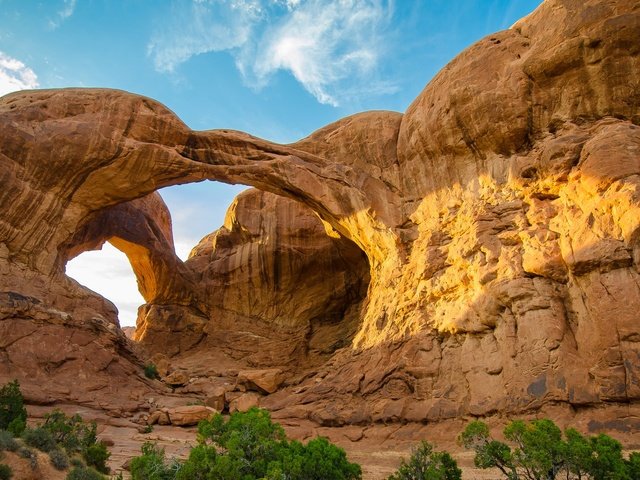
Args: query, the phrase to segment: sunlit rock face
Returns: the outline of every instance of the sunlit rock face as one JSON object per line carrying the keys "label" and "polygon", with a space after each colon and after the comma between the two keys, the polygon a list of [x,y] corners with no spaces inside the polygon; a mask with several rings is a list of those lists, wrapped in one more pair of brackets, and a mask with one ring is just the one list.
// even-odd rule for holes
{"label": "sunlit rock face", "polygon": [[[194,132],[158,102],[123,92],[104,90],[58,90],[15,93],[0,99],[0,176],[7,187],[0,191],[0,272],[3,290],[27,295],[75,317],[116,319],[108,304],[63,277],[64,262],[85,245],[109,239],[129,255],[148,303],[140,310],[138,338],[149,351],[161,350],[192,366],[215,361],[218,369],[265,365],[282,367],[291,374],[287,384],[262,402],[283,417],[306,417],[324,425],[402,421],[428,421],[463,415],[527,411],[552,403],[587,407],[626,404],[631,416],[640,398],[639,260],[640,104],[640,6],[627,0],[547,1],[511,29],[491,35],[461,53],[428,84],[405,113],[367,112],[342,119],[291,145],[279,145],[230,130]],[[237,198],[223,228],[204,239],[184,265],[175,257],[161,207],[150,194],[161,186],[206,179],[248,184],[269,193],[250,192]],[[145,225],[144,230],[93,231],[94,220],[119,207]]]}

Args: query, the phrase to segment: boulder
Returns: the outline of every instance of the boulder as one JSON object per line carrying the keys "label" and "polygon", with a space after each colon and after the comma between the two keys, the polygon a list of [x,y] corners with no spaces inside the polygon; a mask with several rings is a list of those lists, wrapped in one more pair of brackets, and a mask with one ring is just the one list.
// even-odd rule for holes
{"label": "boulder", "polygon": [[224,387],[220,386],[210,391],[205,401],[205,405],[214,409],[219,412],[222,412],[225,408],[225,395],[226,391]]}
{"label": "boulder", "polygon": [[256,369],[254,370],[243,370],[238,373],[237,383],[244,386],[248,389],[268,394],[275,393],[283,382],[285,378],[284,372],[280,369]]}
{"label": "boulder", "polygon": [[237,411],[241,412],[245,412],[254,407],[260,407],[260,396],[256,393],[250,392],[246,392],[248,393],[243,393],[229,403],[229,413],[233,413]]}
{"label": "boulder", "polygon": [[173,387],[179,387],[184,385],[188,383],[190,378],[188,374],[180,369],[169,374],[162,379],[165,383]]}
{"label": "boulder", "polygon": [[177,426],[190,426],[197,425],[202,420],[209,418],[213,414],[217,411],[207,406],[201,405],[192,405],[190,406],[185,406],[170,408],[167,413],[171,424]]}

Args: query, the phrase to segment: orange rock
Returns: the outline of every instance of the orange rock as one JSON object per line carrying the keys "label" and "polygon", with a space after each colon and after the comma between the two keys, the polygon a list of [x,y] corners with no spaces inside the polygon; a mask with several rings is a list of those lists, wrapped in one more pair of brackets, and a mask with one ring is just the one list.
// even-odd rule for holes
{"label": "orange rock", "polygon": [[248,393],[243,393],[229,403],[229,413],[233,413],[237,411],[241,412],[245,412],[254,407],[260,407],[260,395],[252,392],[246,392]]}
{"label": "orange rock", "polygon": [[179,387],[184,385],[189,382],[189,375],[183,371],[179,370],[171,373],[162,379],[167,384],[173,387]]}
{"label": "orange rock", "polygon": [[214,409],[219,412],[222,412],[225,408],[225,391],[224,387],[218,387],[211,391],[207,397],[205,401],[205,405]]}
{"label": "orange rock", "polygon": [[170,408],[167,413],[170,421],[172,425],[181,426],[188,426],[197,425],[202,420],[209,418],[213,414],[217,412],[214,409],[203,405],[192,405],[190,406],[185,406]]}
{"label": "orange rock", "polygon": [[237,383],[246,386],[247,388],[268,394],[273,393],[277,390],[285,379],[283,371],[279,369],[261,369],[257,370],[243,370],[238,373]]}

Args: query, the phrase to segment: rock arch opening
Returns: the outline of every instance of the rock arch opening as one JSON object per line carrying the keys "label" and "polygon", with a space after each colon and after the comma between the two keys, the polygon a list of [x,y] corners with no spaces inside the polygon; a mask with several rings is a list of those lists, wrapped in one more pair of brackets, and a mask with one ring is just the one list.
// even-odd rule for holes
{"label": "rock arch opening", "polygon": [[118,318],[121,327],[135,327],[136,323],[138,307],[146,302],[139,292],[136,278],[127,256],[107,241],[100,250],[85,251],[69,261],[66,266],[66,274],[84,286],[94,291],[115,304],[118,310]]}
{"label": "rock arch opening", "polygon": [[158,192],[94,212],[89,215],[60,251],[60,258],[69,260],[82,251],[99,247],[104,242],[109,242],[128,257],[144,301],[138,312],[135,336],[150,353],[159,352],[173,356],[200,346],[205,350],[226,343],[225,335],[232,331],[236,341],[242,341],[238,328],[247,335],[247,349],[259,357],[263,343],[282,342],[281,355],[258,361],[263,365],[299,362],[301,358],[314,362],[351,342],[359,325],[360,309],[369,285],[369,263],[361,249],[345,238],[328,235],[325,226],[315,213],[302,204],[282,196],[248,188],[235,197],[218,229],[211,232],[190,248],[191,254],[184,262],[176,255],[170,211]]}

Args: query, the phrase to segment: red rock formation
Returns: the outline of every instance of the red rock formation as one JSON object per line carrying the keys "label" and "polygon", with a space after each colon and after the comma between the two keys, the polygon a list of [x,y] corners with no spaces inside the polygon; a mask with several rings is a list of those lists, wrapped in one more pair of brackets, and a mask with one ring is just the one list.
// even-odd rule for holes
{"label": "red rock formation", "polygon": [[[52,308],[81,323],[95,317],[115,321],[111,306],[64,277],[63,264],[77,250],[111,239],[130,256],[149,304],[143,310],[137,334],[147,348],[169,347],[184,367],[198,367],[200,374],[224,374],[249,364],[285,367],[291,374],[286,388],[260,400],[281,418],[308,418],[324,426],[400,421],[423,422],[468,414],[517,413],[556,403],[585,408],[626,406],[631,417],[619,420],[624,428],[638,428],[632,417],[640,399],[639,273],[640,175],[640,6],[624,0],[549,0],[511,29],[489,36],[463,52],[435,77],[404,114],[369,112],[343,119],[292,145],[282,146],[229,130],[194,132],[155,101],[122,92],[103,90],[34,91],[11,94],[0,99],[0,177],[6,187],[0,190],[0,290],[35,298],[22,311],[45,304],[44,323],[56,323]],[[149,194],[161,186],[205,179],[244,183],[303,203],[336,232],[356,244],[367,257],[371,280],[361,314],[321,335],[319,352],[333,353],[341,336],[348,343],[321,366],[307,355],[314,338],[307,335],[324,307],[337,314],[343,306],[358,308],[357,295],[345,304],[346,292],[366,281],[363,274],[348,276],[348,265],[365,265],[345,243],[321,238],[308,213],[295,216],[303,225],[270,222],[269,214],[290,223],[286,201],[252,193],[240,199],[248,212],[263,204],[262,216],[234,209],[236,218],[204,242],[185,266],[174,257],[165,220]],[[110,211],[143,220],[142,231],[101,221]],[[315,264],[295,249],[310,246],[311,252],[327,252],[312,281],[303,283]],[[341,258],[334,303],[325,269]],[[246,302],[248,279],[260,292],[258,303]],[[215,367],[202,360],[217,347]],[[310,230],[302,240],[296,238],[296,227]],[[39,314],[27,314],[28,326],[36,325]],[[282,301],[295,291],[300,303]],[[6,321],[15,322],[19,315],[9,313]],[[114,230],[94,229],[104,223]],[[270,255],[291,249],[284,257]]]}
{"label": "red rock formation", "polygon": [[[181,286],[199,300],[186,305],[173,301],[167,296],[156,301],[151,300],[140,310],[136,339],[143,343],[148,352],[172,355],[183,353],[190,357],[209,358],[208,363],[233,369],[248,366],[293,365],[297,368],[323,360],[338,347],[348,344],[358,328],[360,303],[366,294],[369,277],[369,267],[365,256],[353,243],[342,238],[330,238],[318,217],[298,203],[282,197],[252,189],[240,194],[228,210],[224,226],[202,240],[182,267],[189,273],[182,276],[192,278],[192,286]],[[177,298],[188,296],[177,289],[173,295]]]}

